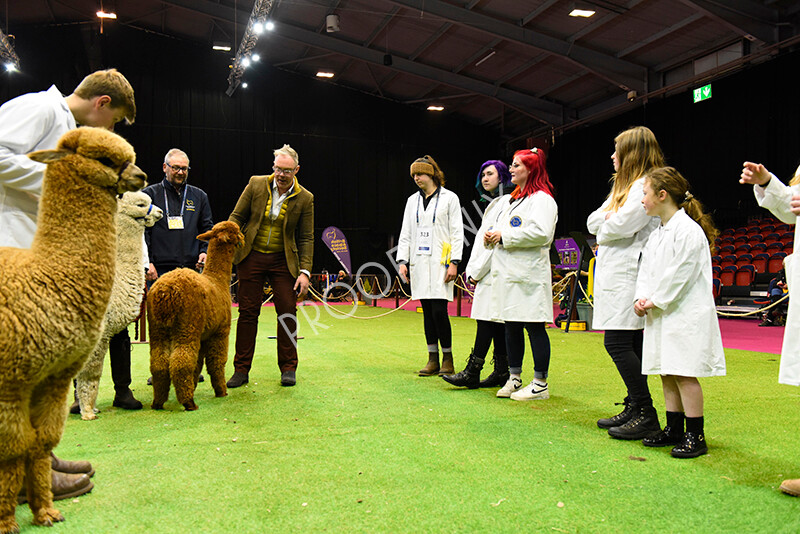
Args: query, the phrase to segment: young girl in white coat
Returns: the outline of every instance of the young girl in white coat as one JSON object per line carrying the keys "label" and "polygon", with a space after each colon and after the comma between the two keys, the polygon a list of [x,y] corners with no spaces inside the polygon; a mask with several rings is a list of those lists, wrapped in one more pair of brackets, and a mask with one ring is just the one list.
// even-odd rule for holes
{"label": "young girl in white coat", "polygon": [[648,386],[647,376],[642,373],[642,332],[644,320],[636,316],[631,308],[642,249],[648,237],[658,224],[657,218],[647,216],[641,205],[644,176],[649,170],[664,166],[664,158],[660,147],[652,131],[645,127],[639,126],[624,131],[615,138],[615,150],[611,157],[615,173],[612,179],[612,188],[605,202],[587,218],[587,226],[590,233],[595,234],[600,247],[595,269],[593,327],[604,331],[604,344],[627,389],[622,412],[614,416],[597,420],[597,426],[608,430],[609,435],[618,439],[641,439],[661,429]]}
{"label": "young girl in white coat", "polygon": [[[452,338],[447,305],[453,298],[454,281],[457,275],[457,265],[461,260],[463,241],[463,226],[461,208],[458,197],[452,192],[444,188],[444,174],[431,156],[427,155],[411,163],[410,172],[419,190],[408,198],[405,208],[396,257],[401,277],[410,281],[413,299],[420,300],[423,311],[424,329],[428,351],[428,362],[418,373],[422,376],[453,374]],[[440,367],[438,348],[440,344],[442,349],[442,363]]]}
{"label": "young girl in white coat", "polygon": [[[470,316],[477,324],[474,346],[464,370],[454,375],[443,375],[443,379],[452,385],[470,388],[503,386],[509,378],[504,325],[498,320],[493,320],[492,308],[495,301],[493,296],[494,288],[488,275],[491,267],[491,249],[486,247],[481,238],[487,230],[504,193],[508,193],[512,189],[511,178],[507,165],[498,160],[488,160],[482,164],[479,173],[476,188],[481,197],[481,201],[491,201],[484,211],[481,226],[476,234],[478,238],[474,244],[464,274],[476,286]],[[480,375],[489,347],[494,344],[494,371],[485,379],[480,381]]]}
{"label": "young girl in white coat", "polygon": [[708,451],[704,436],[703,393],[697,377],[725,376],[726,368],[720,332],[713,295],[710,245],[718,234],[709,215],[704,213],[701,203],[689,192],[690,185],[674,168],[666,167],[649,172],[645,179],[643,203],[647,215],[660,217],[661,224],[650,236],[643,252],[643,259],[636,286],[636,301],[633,307],[637,316],[646,317],[642,364],[644,374],[660,374],[664,393],[667,423],[663,430],[642,440],[644,445],[654,447],[673,445],[671,456],[691,459]]}
{"label": "young girl in white coat", "polygon": [[[768,209],[783,222],[794,225],[800,212],[800,167],[798,167],[793,178],[789,181],[789,185],[784,184],[761,164],[745,161],[739,183],[753,184],[754,194],[759,205]],[[800,294],[796,288],[800,288],[800,272],[794,264],[794,258],[792,254],[785,259],[786,268],[786,279],[790,296],[781,354],[779,377],[779,383],[800,386]],[[780,486],[780,490],[789,495],[800,496],[800,479],[786,479]],[[795,242],[798,242],[798,226],[795,225]]]}
{"label": "young girl in white coat", "polygon": [[[517,187],[510,195],[501,197],[498,211],[489,218],[490,226],[483,235],[484,245],[492,249],[490,272],[491,282],[495,289],[493,317],[504,322],[509,365],[509,379],[497,393],[497,397],[509,397],[518,401],[549,399],[549,392],[547,380],[550,360],[550,345],[544,324],[553,320],[551,269],[549,251],[553,240],[557,218],[557,206],[553,196],[553,190],[545,166],[544,151],[534,148],[515,152],[510,170],[512,181]],[[522,388],[521,373],[524,351],[524,330],[527,330],[534,361],[534,378],[528,386]]]}

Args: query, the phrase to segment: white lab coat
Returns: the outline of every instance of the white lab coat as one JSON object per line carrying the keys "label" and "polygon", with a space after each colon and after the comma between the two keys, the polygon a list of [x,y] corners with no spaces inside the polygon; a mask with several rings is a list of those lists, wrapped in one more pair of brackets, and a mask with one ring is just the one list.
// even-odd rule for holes
{"label": "white lab coat", "polygon": [[501,196],[491,201],[484,211],[481,225],[476,235],[469,260],[465,270],[465,276],[477,281],[470,315],[471,319],[500,322],[497,318],[500,314],[493,310],[498,301],[494,296],[495,287],[492,283],[492,278],[489,274],[491,269],[491,262],[493,249],[485,247],[483,241],[483,235],[493,227],[495,218],[498,214],[503,196]]}
{"label": "white lab coat", "polygon": [[[460,203],[456,194],[440,186],[438,194],[430,199],[426,209],[423,205],[424,196],[421,192],[415,193],[408,198],[405,208],[396,257],[397,263],[408,262],[412,295],[413,299],[446,299],[452,302],[454,282],[444,283],[447,267],[442,261],[442,252],[444,243],[451,244],[451,260],[460,261],[462,257],[463,241],[463,223]],[[428,226],[433,232],[430,255],[418,253],[418,228]]]}
{"label": "white lab coat", "polygon": [[[642,254],[642,262],[636,286],[635,299],[650,299],[656,307],[648,311],[645,324],[642,363],[642,373],[696,377],[721,376],[726,374],[725,361],[716,309],[713,296],[711,258],[709,245],[703,229],[681,208],[664,226],[659,225],[649,238]],[[633,308],[634,300],[627,304]]]}
{"label": "white lab coat", "polygon": [[[634,292],[642,251],[649,235],[658,225],[658,218],[647,216],[642,205],[644,177],[633,182],[625,203],[615,212],[609,212],[606,208],[610,203],[609,198],[587,218],[587,230],[596,236],[599,247],[595,266],[594,289],[594,306],[592,327],[597,330],[638,330],[644,328],[644,319],[636,316],[630,303],[634,300]],[[610,218],[604,218],[610,213]]]}
{"label": "white lab coat", "polygon": [[[790,296],[781,354],[779,377],[779,383],[798,386],[800,382],[800,272],[795,264],[796,260],[793,253],[785,259],[786,279]],[[795,224],[797,217],[791,211],[790,203],[792,196],[800,194],[800,185],[790,186],[785,185],[774,174],[766,187],[754,186],[754,194],[759,205],[769,210],[782,221],[789,224]],[[798,243],[798,226],[795,225],[795,243]]]}
{"label": "white lab coat", "polygon": [[0,246],[30,248],[35,233],[39,199],[42,193],[43,174],[46,166],[28,158],[27,154],[34,151],[55,148],[60,137],[69,130],[76,128],[76,122],[64,98],[54,85],[46,91],[22,95],[5,103],[0,109]]}
{"label": "white lab coat", "polygon": [[553,240],[557,218],[557,204],[549,194],[541,191],[515,201],[509,194],[500,198],[498,209],[487,219],[494,230],[501,232],[502,243],[495,246],[492,250],[489,276],[493,287],[492,320],[523,322],[553,322],[553,308],[551,270],[549,251]]}

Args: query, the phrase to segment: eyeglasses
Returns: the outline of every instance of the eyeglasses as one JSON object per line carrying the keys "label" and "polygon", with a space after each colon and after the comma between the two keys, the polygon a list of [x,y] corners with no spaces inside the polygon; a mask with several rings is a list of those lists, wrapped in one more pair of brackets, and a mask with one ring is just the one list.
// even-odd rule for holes
{"label": "eyeglasses", "polygon": [[275,174],[279,174],[287,176],[291,175],[295,172],[296,168],[289,168],[289,169],[277,167],[273,167],[273,170]]}
{"label": "eyeglasses", "polygon": [[172,165],[167,163],[166,165],[176,172],[187,172],[192,168],[189,166],[185,166],[187,167]]}

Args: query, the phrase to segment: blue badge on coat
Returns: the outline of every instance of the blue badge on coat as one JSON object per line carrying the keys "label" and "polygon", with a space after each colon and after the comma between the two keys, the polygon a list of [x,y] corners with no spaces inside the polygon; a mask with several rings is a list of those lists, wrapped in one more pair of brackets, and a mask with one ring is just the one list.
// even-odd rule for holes
{"label": "blue badge on coat", "polygon": [[521,226],[522,222],[522,220],[519,216],[515,216],[510,219],[509,223],[511,227],[517,227]]}

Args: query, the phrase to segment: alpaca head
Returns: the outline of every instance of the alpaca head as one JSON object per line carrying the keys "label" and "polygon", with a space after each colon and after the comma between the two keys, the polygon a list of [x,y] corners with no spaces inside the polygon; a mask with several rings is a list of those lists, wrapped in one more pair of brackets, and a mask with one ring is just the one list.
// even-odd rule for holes
{"label": "alpaca head", "polygon": [[163,211],[152,203],[151,197],[144,193],[140,192],[126,192],[118,199],[118,214],[127,216],[136,221],[143,226],[148,227],[152,227],[163,215]]}
{"label": "alpaca head", "polygon": [[219,243],[237,246],[244,244],[244,237],[237,224],[231,221],[223,221],[214,225],[211,230],[197,236],[197,240],[208,241],[214,240]]}
{"label": "alpaca head", "polygon": [[120,136],[102,128],[82,127],[67,132],[60,138],[56,149],[37,151],[28,155],[32,160],[47,164],[49,169],[53,166],[66,166],[63,172],[72,172],[78,174],[84,181],[95,186],[106,189],[115,194],[139,190],[144,186],[147,177],[145,173],[135,165],[135,153],[131,145]]}

